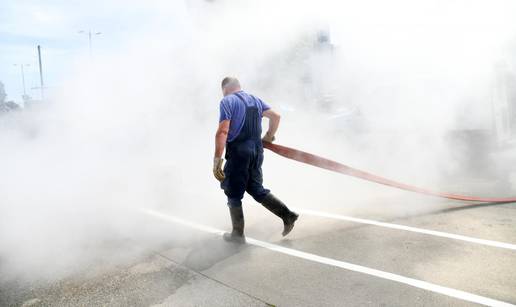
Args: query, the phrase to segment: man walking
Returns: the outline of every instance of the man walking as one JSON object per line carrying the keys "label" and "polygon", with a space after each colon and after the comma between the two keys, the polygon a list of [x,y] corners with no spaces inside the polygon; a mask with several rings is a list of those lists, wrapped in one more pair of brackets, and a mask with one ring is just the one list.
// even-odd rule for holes
{"label": "man walking", "polygon": [[[269,118],[269,128],[263,138],[263,142],[272,142],[279,125],[280,115],[272,110],[268,105],[258,98],[243,91],[237,78],[227,77],[222,80],[221,86],[224,97],[220,103],[220,111],[219,126],[215,138],[215,150],[213,170],[215,176],[221,183],[221,187],[227,196],[233,229],[231,233],[224,234],[224,240],[241,243],[245,243],[244,228],[244,219],[241,201],[245,192],[249,193],[254,199],[283,220],[284,227],[283,236],[287,235],[293,228],[298,215],[288,209],[286,205],[263,187],[262,165],[264,157],[263,152],[261,120],[263,116]],[[222,171],[223,160],[222,155],[226,146],[226,152],[225,157],[227,161]]]}

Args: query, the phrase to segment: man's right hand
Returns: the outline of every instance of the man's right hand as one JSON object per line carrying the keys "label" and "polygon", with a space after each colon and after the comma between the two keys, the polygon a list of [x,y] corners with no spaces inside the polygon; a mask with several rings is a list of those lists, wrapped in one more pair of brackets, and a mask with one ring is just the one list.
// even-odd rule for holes
{"label": "man's right hand", "polygon": [[274,142],[275,138],[274,135],[271,135],[267,132],[262,139],[262,142],[266,142],[270,143]]}
{"label": "man's right hand", "polygon": [[226,178],[222,169],[223,159],[218,157],[215,157],[213,163],[213,173],[216,179],[221,182]]}

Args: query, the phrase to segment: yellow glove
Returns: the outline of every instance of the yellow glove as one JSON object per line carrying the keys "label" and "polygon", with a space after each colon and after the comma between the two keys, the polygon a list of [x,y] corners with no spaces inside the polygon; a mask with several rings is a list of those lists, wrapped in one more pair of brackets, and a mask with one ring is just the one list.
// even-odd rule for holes
{"label": "yellow glove", "polygon": [[223,159],[221,158],[215,157],[213,162],[213,173],[216,179],[221,182],[223,181],[225,177],[224,173],[222,169]]}
{"label": "yellow glove", "polygon": [[262,142],[266,142],[270,143],[274,142],[275,138],[276,137],[272,136],[268,133],[266,133],[262,139]]}

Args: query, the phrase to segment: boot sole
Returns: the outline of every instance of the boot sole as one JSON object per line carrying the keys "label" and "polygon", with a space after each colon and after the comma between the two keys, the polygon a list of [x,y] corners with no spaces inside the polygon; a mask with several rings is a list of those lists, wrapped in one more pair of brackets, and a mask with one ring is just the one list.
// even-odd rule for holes
{"label": "boot sole", "polygon": [[240,237],[232,236],[228,233],[227,233],[223,235],[223,240],[229,243],[243,244],[247,243],[246,242],[245,236]]}
{"label": "boot sole", "polygon": [[287,235],[292,231],[299,216],[299,215],[295,213],[294,212],[295,216],[289,223],[284,225],[284,232],[283,230],[282,235],[283,237]]}

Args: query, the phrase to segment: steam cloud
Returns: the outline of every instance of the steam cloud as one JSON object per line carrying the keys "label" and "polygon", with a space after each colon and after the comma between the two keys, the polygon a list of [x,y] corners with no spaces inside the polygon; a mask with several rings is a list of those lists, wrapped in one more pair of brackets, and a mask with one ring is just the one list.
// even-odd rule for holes
{"label": "steam cloud", "polygon": [[[154,243],[177,239],[182,234],[161,232],[158,226],[143,222],[136,210],[141,207],[161,208],[205,223],[227,227],[225,199],[211,173],[214,134],[217,123],[220,80],[227,75],[238,76],[245,89],[266,101],[281,113],[283,120],[277,137],[278,143],[300,148],[391,178],[437,189],[458,189],[470,193],[466,185],[456,185],[457,178],[472,176],[460,163],[478,154],[449,138],[450,132],[471,129],[490,129],[492,68],[516,35],[511,13],[516,9],[511,1],[381,1],[377,0],[340,2],[322,1],[149,1],[145,11],[154,18],[144,24],[134,25],[134,34],[125,38],[119,47],[89,61],[86,55],[81,55],[70,69],[60,89],[40,107],[0,118],[0,274],[6,278],[25,276],[53,278],[73,273],[100,259],[118,259],[117,251],[105,247],[130,237],[144,247],[150,237]],[[264,169],[266,185],[289,204],[308,208],[329,207],[339,211],[368,212],[402,215],[431,209],[426,204],[406,206],[405,193],[298,165],[267,153]],[[136,6],[133,2],[115,1],[111,7]],[[399,205],[384,205],[396,198]],[[486,178],[488,174],[482,172],[474,178]]]}

